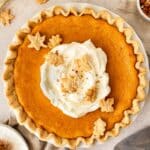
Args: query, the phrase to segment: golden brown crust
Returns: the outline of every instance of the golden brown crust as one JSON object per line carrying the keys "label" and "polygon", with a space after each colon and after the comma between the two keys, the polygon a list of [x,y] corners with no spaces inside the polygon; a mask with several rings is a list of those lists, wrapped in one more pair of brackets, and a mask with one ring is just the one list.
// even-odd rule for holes
{"label": "golden brown crust", "polygon": [[27,46],[30,48],[33,48],[38,51],[39,51],[41,47],[47,48],[46,47],[48,46],[44,44],[45,38],[45,36],[41,36],[39,32],[38,32],[34,35],[30,35],[29,33],[28,38],[30,42],[31,43]]}
{"label": "golden brown crust", "polygon": [[105,122],[100,118],[96,120],[94,124],[93,132],[93,136],[98,137],[103,136],[106,129],[106,122]]}
{"label": "golden brown crust", "polygon": [[46,57],[48,63],[54,65],[54,66],[58,66],[64,63],[64,59],[62,55],[56,53],[52,53],[51,50]]}
{"label": "golden brown crust", "polygon": [[62,42],[62,39],[58,33],[57,35],[53,35],[49,40],[48,45],[49,48],[51,49],[58,45]]}
{"label": "golden brown crust", "polygon": [[112,106],[114,103],[114,98],[106,98],[108,99],[104,99],[100,100],[100,111],[103,112],[113,112],[114,111],[114,107]]}
{"label": "golden brown crust", "polygon": [[[127,126],[130,122],[129,115],[135,114],[140,110],[139,106],[139,102],[145,99],[145,94],[146,80],[145,78],[146,70],[143,66],[144,59],[143,55],[139,50],[137,41],[131,39],[133,34],[131,28],[125,28],[123,19],[119,17],[115,18],[112,17],[110,13],[106,11],[102,11],[96,12],[92,9],[90,8],[86,8],[81,11],[82,12],[77,12],[75,8],[70,8],[69,10],[65,10],[61,7],[55,7],[51,10],[47,10],[42,12],[35,18],[29,21],[28,24],[17,33],[15,39],[10,46],[9,51],[9,53],[5,62],[6,66],[5,67],[4,79],[6,84],[6,94],[9,100],[9,104],[14,110],[18,120],[20,124],[24,125],[27,128],[33,133],[37,135],[41,140],[47,141],[51,141],[54,145],[63,147],[64,146],[66,147],[73,148],[77,146],[81,143],[83,143],[89,145],[93,143],[95,139],[99,141],[103,141],[107,140],[108,137],[113,136],[117,136],[121,127],[123,127]],[[134,52],[137,57],[136,69],[139,71],[138,78],[139,76],[139,85],[137,89],[137,94],[134,100],[133,99],[132,107],[124,112],[124,116],[121,122],[120,123],[116,123],[114,127],[111,131],[106,131],[103,137],[96,137],[92,135],[91,137],[87,138],[80,137],[71,140],[59,137],[56,135],[52,133],[48,133],[45,129],[36,126],[32,119],[28,116],[19,102],[18,99],[15,89],[13,75],[14,65],[17,55],[17,51],[19,46],[23,41],[26,35],[29,34],[33,27],[44,19],[55,15],[60,15],[58,14],[65,16],[72,14],[76,16],[78,15],[81,16],[87,14],[91,15],[95,18],[101,18],[107,21],[108,23],[116,26],[120,32],[124,33],[124,34],[126,38],[126,42],[133,45],[134,51]]]}

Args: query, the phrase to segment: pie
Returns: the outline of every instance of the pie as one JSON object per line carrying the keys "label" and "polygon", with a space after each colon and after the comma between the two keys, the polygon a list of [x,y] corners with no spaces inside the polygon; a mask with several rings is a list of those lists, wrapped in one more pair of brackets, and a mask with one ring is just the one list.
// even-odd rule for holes
{"label": "pie", "polygon": [[23,28],[18,31],[14,40],[10,45],[9,52],[5,64],[5,69],[4,78],[6,86],[6,94],[9,100],[9,104],[15,112],[19,123],[27,127],[30,131],[38,136],[41,140],[50,141],[55,145],[73,148],[77,146],[81,143],[89,144],[93,144],[95,139],[101,141],[106,141],[111,136],[118,136],[121,127],[127,126],[130,122],[129,116],[136,113],[140,110],[139,106],[139,102],[144,100],[145,96],[146,81],[145,77],[146,73],[146,69],[143,63],[145,61],[142,53],[139,48],[137,40],[132,40],[133,30],[124,26],[124,20],[119,17],[113,17],[110,13],[105,10],[96,12],[91,8],[85,8],[81,11],[78,11],[74,8],[67,9],[57,6],[52,9],[43,11],[36,17],[30,20]]}

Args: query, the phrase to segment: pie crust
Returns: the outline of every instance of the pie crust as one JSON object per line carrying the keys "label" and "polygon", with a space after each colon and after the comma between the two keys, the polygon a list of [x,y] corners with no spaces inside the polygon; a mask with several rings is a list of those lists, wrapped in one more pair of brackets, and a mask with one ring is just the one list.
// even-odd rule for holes
{"label": "pie crust", "polygon": [[[143,66],[144,58],[143,54],[139,51],[138,42],[134,40],[132,40],[133,30],[124,26],[124,21],[123,19],[119,17],[113,18],[109,12],[104,10],[104,11],[95,12],[94,10],[90,8],[86,8],[79,12],[74,8],[71,8],[67,10],[61,7],[57,6],[52,9],[43,11],[33,19],[30,20],[23,28],[18,31],[14,39],[9,48],[9,50],[6,61],[5,62],[5,70],[4,75],[6,94],[9,100],[8,102],[14,111],[17,117],[18,122],[23,125],[27,128],[33,133],[37,135],[41,140],[46,141],[50,141],[55,145],[61,147],[65,147],[74,148],[80,144],[81,143],[83,143],[89,145],[93,144],[95,139],[102,142],[108,139],[108,137],[112,137],[117,136],[119,132],[121,127],[125,127],[126,126],[130,123],[130,119],[129,116],[135,114],[140,110],[139,106],[139,102],[144,100],[145,96],[146,79],[145,78],[146,72],[146,68]],[[92,16],[96,19],[100,18],[106,21],[110,24],[116,26],[120,32],[124,33],[126,40],[127,43],[132,44],[134,51],[135,56],[136,54],[137,60],[137,61],[135,66],[138,71],[139,84],[137,89],[137,93],[135,98],[132,103],[132,107],[129,109],[124,111],[124,115],[122,121],[115,124],[113,129],[110,131],[106,131],[102,137],[98,137],[93,135],[87,138],[81,137],[75,138],[77,139],[72,139],[62,138],[53,133],[49,133],[44,129],[40,127],[37,127],[35,123],[33,121],[27,114],[19,102],[17,96],[15,89],[13,73],[14,69],[14,64],[17,57],[17,52],[19,45],[21,45],[25,37],[30,33],[32,29],[37,23],[41,22],[47,17],[51,17],[56,15],[60,15],[67,16],[71,14],[77,16],[77,15],[81,16],[87,14]],[[102,131],[104,127],[105,129],[105,124],[103,121],[103,125]]]}

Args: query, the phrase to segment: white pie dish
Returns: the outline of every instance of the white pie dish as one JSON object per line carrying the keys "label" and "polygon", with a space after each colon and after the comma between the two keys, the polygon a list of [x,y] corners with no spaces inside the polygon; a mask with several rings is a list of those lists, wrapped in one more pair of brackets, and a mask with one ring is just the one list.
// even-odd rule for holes
{"label": "white pie dish", "polygon": [[[68,4],[65,6],[59,4],[59,6],[62,6],[65,8],[68,6],[68,7],[75,7],[77,10],[81,8],[73,3],[72,6],[71,6],[71,4]],[[96,8],[93,8],[97,6],[89,6],[87,3],[86,6],[83,6],[83,7],[91,7],[96,10]],[[104,8],[101,8],[101,10],[105,10]],[[125,24],[125,26],[128,26]],[[133,38],[136,38],[136,37],[133,37]],[[97,10],[99,9],[97,8]],[[136,39],[138,41],[138,39]],[[78,5],[79,5],[79,2]],[[100,8],[99,8],[100,11]],[[109,12],[111,13],[110,11]],[[112,16],[113,16],[113,13]],[[148,67],[147,70],[148,70]],[[81,4],[80,5],[81,6]],[[134,35],[134,36],[136,36]],[[146,57],[146,55],[145,56]],[[69,6],[68,5],[69,5]],[[83,8],[82,8],[83,9]],[[108,10],[107,10],[108,11]],[[115,16],[115,15],[114,15]],[[116,15],[117,16],[117,15]],[[141,46],[141,45],[140,45]],[[141,49],[141,48],[140,48]],[[145,62],[146,63],[146,62]]]}

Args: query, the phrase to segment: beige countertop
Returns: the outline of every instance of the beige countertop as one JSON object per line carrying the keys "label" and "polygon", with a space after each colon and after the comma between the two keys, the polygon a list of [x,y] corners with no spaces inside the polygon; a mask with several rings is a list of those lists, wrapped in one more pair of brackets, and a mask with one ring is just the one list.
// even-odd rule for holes
{"label": "beige countertop", "polygon": [[[137,11],[136,6],[136,0],[112,0],[114,1],[106,0],[49,0],[49,2],[43,5],[37,5],[34,0],[10,0],[9,4],[7,4],[7,7],[11,8],[15,16],[15,18],[10,26],[5,27],[1,26],[0,27],[0,121],[5,120],[9,117],[12,113],[7,105],[3,90],[2,75],[3,65],[4,59],[6,55],[8,45],[12,39],[16,31],[30,18],[37,12],[42,9],[47,8],[52,5],[57,3],[64,2],[62,3],[69,2],[85,2],[99,5],[100,6],[105,7],[109,9],[124,18],[135,30],[141,39],[148,54],[150,55],[150,23],[146,22],[140,15]],[[115,138],[111,139],[107,142],[105,144],[93,146],[90,150],[98,150],[99,148],[102,150],[113,150],[113,147],[120,141],[126,137],[139,130],[149,125],[150,125],[150,101],[148,97],[142,110],[139,114],[136,120],[128,127],[122,130],[119,136]]]}

